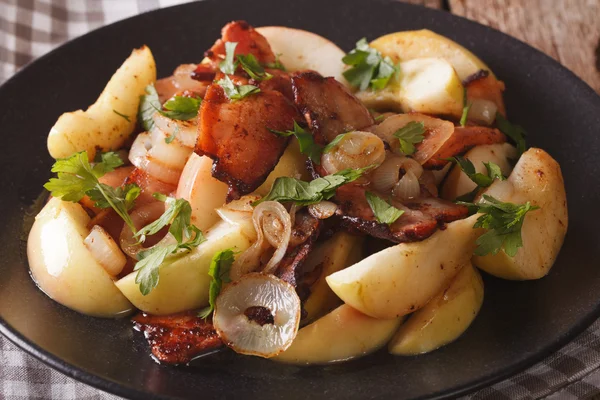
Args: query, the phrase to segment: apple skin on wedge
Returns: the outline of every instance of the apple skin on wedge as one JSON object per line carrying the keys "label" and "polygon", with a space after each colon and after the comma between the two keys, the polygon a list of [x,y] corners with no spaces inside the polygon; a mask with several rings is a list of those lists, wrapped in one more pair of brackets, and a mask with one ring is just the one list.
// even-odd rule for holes
{"label": "apple skin on wedge", "polygon": [[424,307],[412,314],[409,318],[400,328],[388,345],[389,352],[395,355],[414,355],[426,353],[439,348],[457,339],[470,325],[478,313],[483,302],[484,292],[483,282],[477,269],[469,263],[460,270],[449,286],[428,302]]}
{"label": "apple skin on wedge", "polygon": [[349,306],[344,304],[312,323],[300,329],[291,346],[285,351],[271,360],[296,364],[323,364],[344,361],[353,358],[360,357],[375,351],[385,345],[403,321],[403,317],[388,320],[376,319],[365,315]]}
{"label": "apple skin on wedge", "polygon": [[419,309],[444,288],[462,267],[471,259],[477,238],[483,233],[481,229],[472,229],[478,216],[473,216],[447,224],[445,229],[438,231],[428,238],[420,242],[402,243],[380,251],[345,269],[327,277],[327,282],[332,290],[347,304],[372,317],[385,319],[396,318],[413,312]]}
{"label": "apple skin on wedge", "polygon": [[528,202],[541,208],[526,213],[521,232],[523,247],[519,248],[515,256],[510,258],[502,249],[496,255],[474,256],[472,262],[479,268],[495,276],[506,279],[519,280],[539,279],[547,274],[554,263],[562,246],[568,226],[568,215],[566,194],[560,166],[545,150],[530,148],[521,157],[506,181],[496,181],[483,193],[501,201],[522,204]]}

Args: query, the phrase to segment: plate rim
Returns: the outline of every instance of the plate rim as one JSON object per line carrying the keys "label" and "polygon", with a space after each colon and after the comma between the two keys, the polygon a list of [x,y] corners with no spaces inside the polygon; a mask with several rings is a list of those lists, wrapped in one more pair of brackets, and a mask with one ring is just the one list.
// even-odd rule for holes
{"label": "plate rim", "polygon": [[[136,389],[123,383],[104,378],[66,361],[44,349],[26,338],[0,316],[0,333],[17,347],[53,369],[67,376],[104,392],[130,399],[175,399],[180,397],[165,396]],[[571,342],[593,324],[594,321],[600,318],[600,304],[570,328],[568,332],[534,354],[520,362],[513,364],[466,384],[443,390],[424,397],[430,399],[440,399],[453,398],[475,392],[516,375],[535,365]],[[545,53],[517,38],[496,29],[443,9],[434,9],[416,4],[400,2],[396,0],[375,0],[384,3],[395,4],[395,7],[417,9],[422,13],[429,13],[448,20],[459,20],[461,24],[476,26],[503,36],[515,45],[528,51],[536,53],[552,65],[559,68],[582,86],[580,90],[585,90],[594,97],[600,111],[600,94],[570,69]],[[73,43],[87,40],[88,36],[94,35],[101,31],[113,29],[113,26],[130,23],[130,21],[149,14],[158,14],[168,10],[191,7],[204,3],[216,3],[220,0],[204,0],[197,2],[183,3],[151,10],[125,18],[97,28],[61,44],[23,67],[0,85],[0,98],[8,86],[16,84],[20,77],[34,65],[58,54]],[[466,45],[458,43],[462,46],[470,50]]]}

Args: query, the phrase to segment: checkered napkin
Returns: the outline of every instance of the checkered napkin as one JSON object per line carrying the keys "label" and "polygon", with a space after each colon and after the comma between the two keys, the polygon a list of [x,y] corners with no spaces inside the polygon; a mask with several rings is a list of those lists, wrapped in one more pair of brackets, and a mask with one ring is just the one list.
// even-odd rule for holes
{"label": "checkered napkin", "polygon": [[[0,83],[12,76],[19,68],[64,42],[106,24],[153,9],[181,3],[186,0],[0,0]],[[518,375],[468,396],[473,399],[527,399],[544,397],[548,399],[571,399],[588,398],[600,393],[600,319],[567,346],[537,365]],[[33,399],[54,399],[58,400],[93,399],[102,400],[118,398],[78,382],[46,366],[16,347],[0,335],[0,400]]]}

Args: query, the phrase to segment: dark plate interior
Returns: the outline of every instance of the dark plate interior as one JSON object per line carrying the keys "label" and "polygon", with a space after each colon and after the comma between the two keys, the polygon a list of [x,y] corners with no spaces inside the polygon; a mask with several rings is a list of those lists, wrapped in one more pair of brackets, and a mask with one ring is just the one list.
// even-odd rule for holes
{"label": "dark plate interior", "polygon": [[[553,60],[518,41],[486,27],[444,13],[393,2],[334,0],[318,0],[283,2],[276,0],[209,0],[141,15],[93,32],[62,47],[32,64],[0,88],[0,115],[3,138],[0,174],[3,193],[0,199],[0,277],[0,330],[17,344],[66,374],[113,393],[136,398],[162,397],[281,398],[346,398],[446,396],[465,392],[511,375],[549,354],[585,328],[599,315],[600,271],[600,240],[593,224],[600,219],[599,207],[600,174],[595,155],[599,154],[600,98],[585,84]],[[24,247],[24,220],[50,174],[51,160],[46,151],[46,134],[60,113],[91,104],[115,69],[135,47],[148,43],[159,65],[159,77],[169,74],[180,63],[202,60],[202,53],[219,35],[220,27],[227,21],[244,18],[254,25],[283,25],[306,29],[326,36],[348,51],[361,36],[372,38],[394,31],[428,28],[456,40],[478,54],[507,85],[506,98],[511,120],[527,127],[530,144],[544,148],[560,162],[566,182],[570,215],[569,233],[557,263],[548,277],[531,283],[508,282],[486,277],[486,297],[482,311],[472,326],[457,342],[431,354],[413,358],[391,357],[383,352],[354,362],[328,367],[299,368],[229,353],[197,360],[192,368],[176,368],[157,365],[151,360],[141,336],[133,332],[128,320],[106,321],[78,315],[49,300],[29,279]]]}

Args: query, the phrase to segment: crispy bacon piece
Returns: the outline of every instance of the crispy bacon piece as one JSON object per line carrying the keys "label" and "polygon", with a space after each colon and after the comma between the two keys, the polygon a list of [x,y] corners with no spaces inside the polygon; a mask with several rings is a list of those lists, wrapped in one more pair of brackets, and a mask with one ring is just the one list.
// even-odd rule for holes
{"label": "crispy bacon piece", "polygon": [[158,361],[168,364],[185,364],[199,356],[222,346],[222,342],[210,321],[198,317],[194,311],[164,316],[157,316],[140,313],[133,318],[135,329],[143,332],[151,347],[152,354]]}
{"label": "crispy bacon piece", "polygon": [[[475,146],[500,143],[506,142],[506,136],[497,129],[493,128],[478,126],[469,126],[463,127],[457,126],[449,137],[443,137],[439,135],[425,135],[425,139],[421,143],[416,146],[417,150],[413,157],[422,164],[424,168],[435,169],[442,169],[448,162],[446,159],[463,153]],[[424,148],[437,148],[434,152],[427,151],[429,157],[422,157]]]}
{"label": "crispy bacon piece", "polygon": [[308,122],[316,142],[323,145],[328,143],[341,133],[365,128],[374,124],[374,120],[367,108],[340,83],[331,77],[325,78],[313,71],[292,74],[292,84],[296,105]]}
{"label": "crispy bacon piece", "polygon": [[222,29],[222,38],[218,40],[204,55],[216,64],[224,59],[226,53],[225,46],[225,42],[236,42],[237,44],[234,54],[253,54],[261,64],[272,63],[275,61],[275,56],[266,38],[259,33],[245,21],[234,21],[225,25]]}
{"label": "crispy bacon piece", "polygon": [[277,91],[281,93],[288,99],[293,102],[294,100],[294,94],[292,86],[291,76],[287,72],[276,69],[267,69],[266,71],[272,75],[272,79],[265,80],[258,82],[252,84],[257,85],[264,91],[269,90],[273,90]]}
{"label": "crispy bacon piece", "polygon": [[505,86],[503,82],[498,80],[487,71],[481,70],[476,73],[468,77],[463,83],[467,90],[467,96],[468,100],[479,99],[483,99],[491,101],[495,103],[500,113],[505,116],[506,114],[502,93],[505,89]]}
{"label": "crispy bacon piece", "polygon": [[293,121],[298,118],[297,110],[281,93],[274,91],[263,91],[238,101],[230,101],[225,95],[222,87],[213,83],[208,89],[200,110],[198,129],[199,134],[195,150],[199,155],[207,155],[214,160],[212,176],[230,185],[227,200],[229,201],[251,192],[261,185],[277,163],[289,141],[289,137],[281,137],[269,131],[268,128],[283,131],[293,128]]}
{"label": "crispy bacon piece", "polygon": [[296,213],[290,241],[288,248],[284,257],[280,263],[275,273],[276,276],[288,282],[293,286],[297,287],[300,278],[301,268],[306,258],[314,246],[321,230],[322,222],[309,214],[305,208]]}
{"label": "crispy bacon piece", "polygon": [[464,218],[468,215],[468,209],[445,200],[431,197],[404,204],[393,202],[394,206],[404,211],[403,215],[390,226],[378,223],[375,219],[373,212],[366,200],[365,194],[366,188],[358,185],[350,184],[341,187],[337,190],[336,199],[342,212],[342,220],[345,225],[379,238],[389,240],[397,243],[417,241],[422,240],[432,235],[441,224]]}

